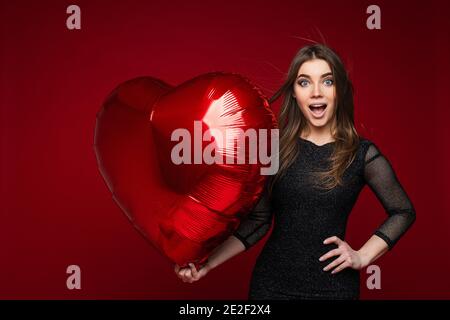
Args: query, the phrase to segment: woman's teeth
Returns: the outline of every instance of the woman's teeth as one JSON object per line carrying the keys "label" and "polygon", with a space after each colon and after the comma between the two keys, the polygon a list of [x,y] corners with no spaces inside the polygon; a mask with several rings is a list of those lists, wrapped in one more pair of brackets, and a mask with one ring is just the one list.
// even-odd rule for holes
{"label": "woman's teeth", "polygon": [[310,107],[309,108],[312,112],[313,116],[318,117],[324,116],[325,110],[327,106],[326,104],[312,104],[308,106]]}

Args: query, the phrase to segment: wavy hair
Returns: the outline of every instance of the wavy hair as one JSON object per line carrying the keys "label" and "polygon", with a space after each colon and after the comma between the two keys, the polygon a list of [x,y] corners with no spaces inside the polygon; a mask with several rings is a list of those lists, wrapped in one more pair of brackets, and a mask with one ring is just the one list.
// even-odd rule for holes
{"label": "wavy hair", "polygon": [[343,63],[338,55],[330,48],[322,44],[313,44],[300,49],[292,61],[285,81],[281,87],[271,98],[269,102],[272,103],[281,96],[283,97],[279,115],[280,142],[279,159],[280,166],[276,175],[272,177],[269,183],[269,194],[271,194],[275,184],[285,173],[295,160],[299,153],[297,141],[301,134],[308,129],[307,121],[293,96],[295,83],[299,69],[304,62],[314,59],[323,59],[328,63],[332,71],[336,91],[334,119],[331,131],[335,141],[333,153],[328,160],[330,165],[327,171],[314,172],[316,186],[321,189],[330,190],[342,184],[342,177],[344,172],[354,160],[359,141],[359,136],[354,125],[354,114],[353,87]]}

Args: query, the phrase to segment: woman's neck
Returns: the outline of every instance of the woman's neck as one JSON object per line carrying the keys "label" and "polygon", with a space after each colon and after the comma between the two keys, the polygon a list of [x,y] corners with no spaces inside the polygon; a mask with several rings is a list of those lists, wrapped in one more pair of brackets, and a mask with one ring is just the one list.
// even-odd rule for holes
{"label": "woman's neck", "polygon": [[310,127],[309,129],[302,132],[300,136],[304,139],[311,141],[319,145],[322,145],[331,142],[335,141],[334,140],[333,134],[331,132],[330,127],[316,128],[312,128]]}

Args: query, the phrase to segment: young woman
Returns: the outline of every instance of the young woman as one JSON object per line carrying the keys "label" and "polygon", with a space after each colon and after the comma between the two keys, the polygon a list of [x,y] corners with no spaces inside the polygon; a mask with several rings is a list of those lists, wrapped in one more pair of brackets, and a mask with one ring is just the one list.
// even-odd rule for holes
{"label": "young woman", "polygon": [[[389,162],[374,143],[359,136],[354,127],[353,88],[343,64],[337,54],[324,45],[317,44],[302,48],[293,59],[286,81],[270,102],[283,95],[279,119],[280,135],[280,171],[267,184],[264,193],[252,212],[242,221],[239,227],[210,257],[207,263],[198,270],[192,265],[188,268],[175,267],[176,274],[185,282],[193,282],[199,280],[211,270],[230,258],[252,246],[267,233],[274,217],[274,228],[256,262],[250,285],[249,299],[359,299],[359,270],[366,267],[394,246],[399,239],[415,220],[415,209],[398,180]],[[362,189],[366,184],[371,188],[389,216],[359,250],[355,250],[344,240],[348,217]]]}

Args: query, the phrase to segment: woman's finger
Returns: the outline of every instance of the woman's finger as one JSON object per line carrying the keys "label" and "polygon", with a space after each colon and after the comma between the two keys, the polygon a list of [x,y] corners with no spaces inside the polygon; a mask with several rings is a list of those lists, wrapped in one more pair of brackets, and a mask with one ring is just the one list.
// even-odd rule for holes
{"label": "woman's finger", "polygon": [[183,268],[181,272],[181,278],[182,276],[183,280],[186,280],[187,276],[187,272],[188,270],[187,268]]}
{"label": "woman's finger", "polygon": [[182,279],[182,269],[180,268],[176,274],[177,274],[178,278]]}
{"label": "woman's finger", "polygon": [[191,270],[190,268],[186,268],[186,270],[185,277],[189,280],[191,280],[192,276]]}
{"label": "woman's finger", "polygon": [[350,267],[350,265],[348,261],[344,261],[344,262],[334,269],[334,270],[330,273],[335,274],[343,270],[348,267]]}
{"label": "woman's finger", "polygon": [[341,264],[345,261],[345,258],[341,256],[326,266],[323,270],[324,271],[328,271]]}
{"label": "woman's finger", "polygon": [[194,264],[192,263],[189,264],[191,272],[193,278],[196,279],[198,278],[198,272]]}
{"label": "woman's finger", "polygon": [[189,282],[191,280],[190,269],[188,268],[186,268],[183,274],[183,277],[185,282]]}
{"label": "woman's finger", "polygon": [[341,250],[339,248],[331,250],[321,257],[320,256],[319,261],[324,261],[334,256],[340,255],[341,254]]}
{"label": "woman's finger", "polygon": [[339,238],[336,236],[331,236],[333,237],[328,237],[330,238],[325,239],[323,243],[326,244],[334,243],[338,245],[339,246],[343,241]]}

